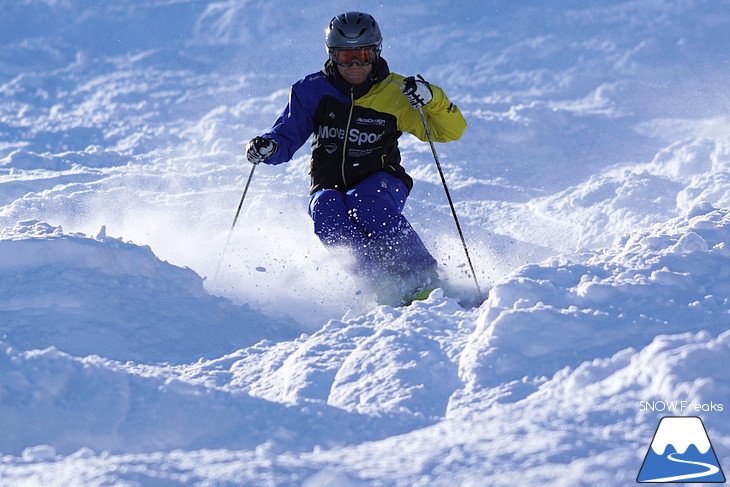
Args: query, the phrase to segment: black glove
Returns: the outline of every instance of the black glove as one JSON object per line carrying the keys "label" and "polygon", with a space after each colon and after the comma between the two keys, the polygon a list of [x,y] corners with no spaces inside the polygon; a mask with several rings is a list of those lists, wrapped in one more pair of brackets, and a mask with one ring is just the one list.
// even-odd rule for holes
{"label": "black glove", "polygon": [[278,147],[276,141],[271,138],[267,138],[258,136],[250,140],[246,148],[246,156],[249,161],[254,164],[258,164],[265,161],[276,153]]}
{"label": "black glove", "polygon": [[432,91],[428,82],[426,82],[420,74],[413,78],[413,76],[405,78],[401,90],[408,99],[413,109],[417,109],[423,107],[431,101],[433,97]]}

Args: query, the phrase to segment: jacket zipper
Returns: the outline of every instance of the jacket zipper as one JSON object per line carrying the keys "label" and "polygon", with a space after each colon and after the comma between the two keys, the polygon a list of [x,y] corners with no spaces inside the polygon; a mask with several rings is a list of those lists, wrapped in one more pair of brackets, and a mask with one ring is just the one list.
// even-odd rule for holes
{"label": "jacket zipper", "polygon": [[354,87],[351,87],[350,92],[351,105],[348,117],[345,133],[345,138],[343,142],[342,163],[341,172],[342,170],[342,178],[345,189],[347,189],[346,170],[346,152],[348,135],[351,123],[354,106]]}

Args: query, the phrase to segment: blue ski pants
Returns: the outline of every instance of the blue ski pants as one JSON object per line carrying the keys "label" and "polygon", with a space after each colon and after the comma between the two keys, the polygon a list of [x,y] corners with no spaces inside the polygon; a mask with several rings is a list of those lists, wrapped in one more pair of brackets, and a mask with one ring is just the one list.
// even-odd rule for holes
{"label": "blue ski pants", "polygon": [[365,179],[347,192],[331,189],[320,190],[310,197],[309,213],[314,222],[314,232],[326,246],[344,246],[351,250],[355,258],[355,273],[377,278],[389,273],[405,276],[422,272],[435,267],[436,263],[418,235],[402,213],[408,193],[407,187],[400,179],[385,172],[378,172]]}

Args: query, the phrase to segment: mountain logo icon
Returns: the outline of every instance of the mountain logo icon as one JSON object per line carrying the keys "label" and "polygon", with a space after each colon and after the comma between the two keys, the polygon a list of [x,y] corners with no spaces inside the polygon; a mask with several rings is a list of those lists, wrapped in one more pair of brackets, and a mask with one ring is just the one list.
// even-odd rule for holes
{"label": "mountain logo icon", "polygon": [[722,470],[703,423],[699,417],[689,416],[669,416],[661,419],[648,450],[636,480],[639,483],[673,483],[677,482],[714,483],[724,483],[726,479]]}

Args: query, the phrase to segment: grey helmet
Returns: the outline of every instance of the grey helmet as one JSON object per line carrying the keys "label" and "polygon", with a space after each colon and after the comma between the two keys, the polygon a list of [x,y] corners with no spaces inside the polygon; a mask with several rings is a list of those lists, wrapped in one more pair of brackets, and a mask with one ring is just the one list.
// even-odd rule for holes
{"label": "grey helmet", "polygon": [[332,57],[334,49],[351,49],[374,47],[377,60],[382,48],[382,37],[379,26],[375,20],[371,15],[360,12],[352,11],[337,16],[332,19],[326,31],[325,38],[325,46],[330,57]]}

